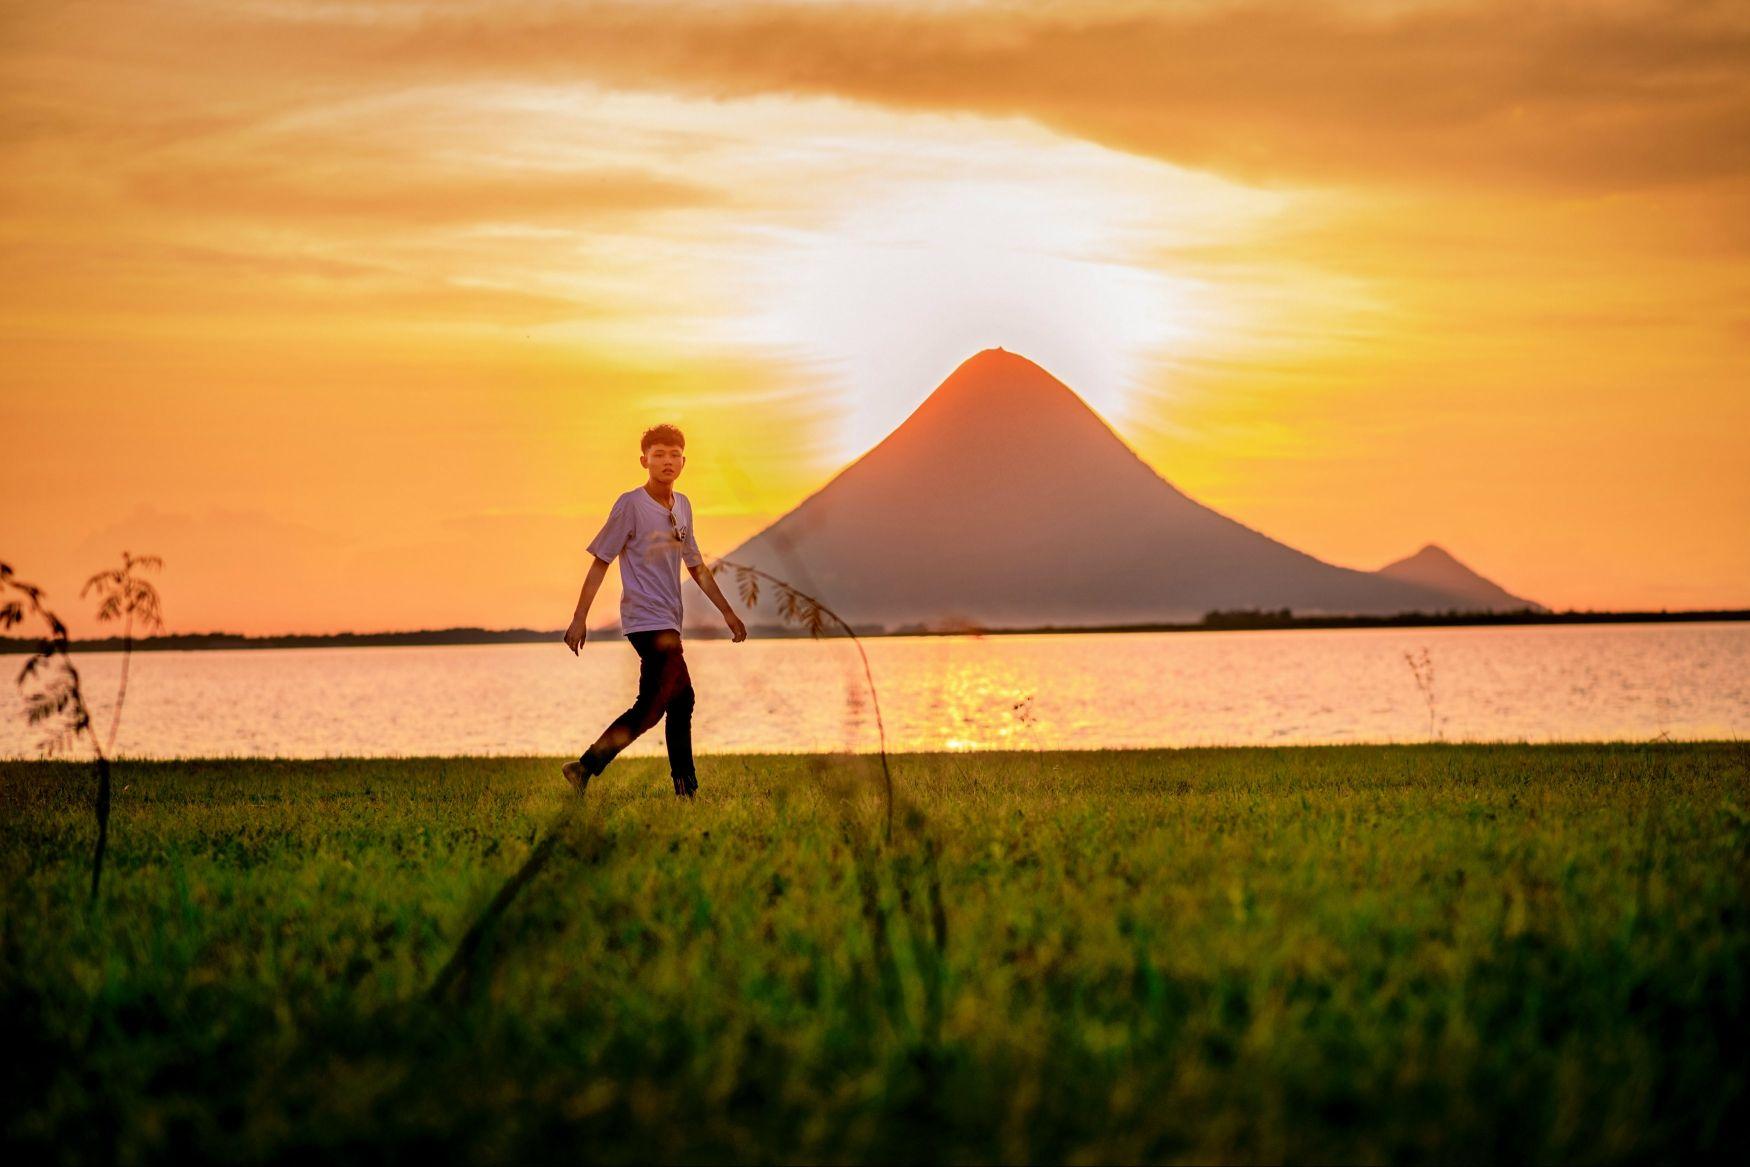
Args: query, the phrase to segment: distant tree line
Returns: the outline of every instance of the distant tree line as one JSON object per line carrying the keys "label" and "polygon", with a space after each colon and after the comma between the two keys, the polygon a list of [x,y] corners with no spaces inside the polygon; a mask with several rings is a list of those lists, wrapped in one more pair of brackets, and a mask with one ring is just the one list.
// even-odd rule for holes
{"label": "distant tree line", "polygon": [[1500,612],[1448,610],[1437,612],[1412,611],[1387,615],[1295,615],[1290,608],[1210,610],[1196,623],[1151,623],[1063,626],[984,630],[987,634],[1016,633],[1050,633],[1237,630],[1249,629],[1501,625],[1726,621],[1750,620],[1750,609],[1667,611],[1592,611],[1542,612],[1527,608]]}
{"label": "distant tree line", "polygon": [[[1211,610],[1199,622],[1012,627],[982,627],[959,619],[944,627],[920,623],[892,626],[870,623],[850,625],[856,636],[942,635],[1063,634],[1096,632],[1193,631],[1299,628],[1389,627],[1729,621],[1750,620],[1750,609],[1540,612],[1528,609],[1499,612],[1410,612],[1387,615],[1295,615],[1290,608]],[[223,632],[159,635],[133,638],[133,651],[171,651],[321,647],[365,647],[558,642],[564,630],[459,628],[393,632],[253,636]],[[808,638],[809,630],[787,625],[749,623],[750,636],[765,638]],[[91,652],[124,650],[123,636],[71,640],[70,647]],[[40,641],[27,637],[0,637],[0,655],[33,652]],[[689,639],[718,639],[728,634],[714,627],[686,628]],[[611,626],[593,632],[612,636],[617,631]]]}
{"label": "distant tree line", "polygon": [[[171,634],[133,639],[135,651],[187,651],[191,650],[317,647],[367,647],[413,645],[447,645],[540,642],[561,639],[562,632],[525,629],[493,630],[474,627],[396,632],[273,635],[255,636],[225,632]],[[122,647],[118,637],[75,639],[73,646],[86,651],[105,651]],[[0,638],[0,653],[25,651],[24,646],[34,643],[27,638]]]}

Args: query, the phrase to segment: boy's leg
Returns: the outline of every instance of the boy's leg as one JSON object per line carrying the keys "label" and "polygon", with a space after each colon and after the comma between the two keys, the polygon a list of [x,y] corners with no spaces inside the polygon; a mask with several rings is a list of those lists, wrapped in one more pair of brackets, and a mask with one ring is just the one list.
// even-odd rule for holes
{"label": "boy's leg", "polygon": [[691,745],[691,723],[695,702],[695,694],[685,662],[677,643],[675,657],[678,663],[676,686],[666,712],[665,730],[668,758],[676,793],[691,798],[698,788]]}
{"label": "boy's leg", "polygon": [[632,632],[627,636],[640,656],[639,688],[633,705],[612,722],[578,760],[590,776],[600,774],[615,757],[634,740],[656,724],[672,699],[675,682],[671,653],[665,650],[658,637],[676,635],[665,631]]}

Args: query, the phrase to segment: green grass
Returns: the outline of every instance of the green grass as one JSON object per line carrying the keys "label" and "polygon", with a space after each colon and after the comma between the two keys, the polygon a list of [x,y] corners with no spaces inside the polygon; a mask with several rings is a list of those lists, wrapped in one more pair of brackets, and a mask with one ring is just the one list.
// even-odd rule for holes
{"label": "green grass", "polygon": [[[1670,1160],[1744,1144],[1750,928],[1750,775],[1745,744],[1347,747],[899,756],[894,769],[905,798],[891,846],[880,843],[879,769],[868,757],[704,757],[699,801],[679,806],[658,759],[621,758],[579,804],[543,758],[122,763],[102,902],[87,910],[91,771],[66,764],[0,763],[0,1026],[6,1143],[49,1161],[280,1160],[310,1156],[518,1162],[540,1155],[591,1160]],[[469,927],[549,831],[559,842],[444,992],[427,993]]]}

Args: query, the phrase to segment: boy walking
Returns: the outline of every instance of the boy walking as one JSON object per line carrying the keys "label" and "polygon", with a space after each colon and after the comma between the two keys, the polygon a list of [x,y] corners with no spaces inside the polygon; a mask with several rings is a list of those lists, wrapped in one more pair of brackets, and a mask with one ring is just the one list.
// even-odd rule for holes
{"label": "boy walking", "polygon": [[618,753],[666,715],[666,749],[676,795],[691,798],[698,787],[690,742],[694,694],[681,646],[682,602],[678,566],[684,560],[692,577],[721,612],[735,642],[746,639],[746,629],[721,592],[697,545],[690,501],[672,487],[685,465],[684,436],[673,425],[658,425],[642,434],[640,464],[649,470],[646,483],[617,497],[604,525],[587,548],[593,557],[565,642],[575,655],[584,641],[586,616],[611,561],[620,556],[622,588],[621,629],[640,657],[639,686],[634,704],[613,721],[577,761],[566,763],[561,772],[581,795],[591,777],[601,773]]}

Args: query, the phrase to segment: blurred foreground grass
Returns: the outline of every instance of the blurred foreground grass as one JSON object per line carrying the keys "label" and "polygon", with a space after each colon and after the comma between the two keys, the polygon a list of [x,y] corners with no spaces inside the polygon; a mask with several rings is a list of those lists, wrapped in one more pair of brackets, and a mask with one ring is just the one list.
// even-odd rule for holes
{"label": "blurred foreground grass", "polygon": [[[880,843],[879,765],[867,756],[707,756],[697,803],[678,805],[659,759],[622,757],[579,804],[548,759],[453,759],[122,763],[102,904],[86,912],[90,771],[68,764],[0,763],[0,997],[5,1143],[47,1160],[530,1160],[1581,1160],[1670,1159],[1744,1144],[1750,902],[1750,750],[1743,744],[1386,746],[898,756],[894,774],[906,799],[891,846]],[[560,840],[448,993],[426,993],[468,927],[549,831]]]}

